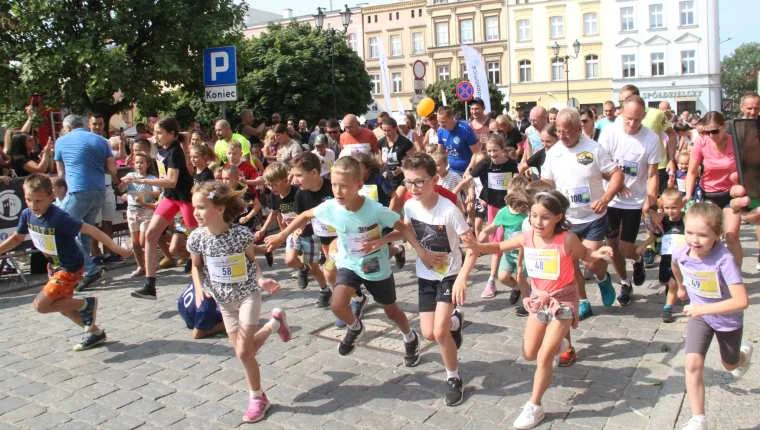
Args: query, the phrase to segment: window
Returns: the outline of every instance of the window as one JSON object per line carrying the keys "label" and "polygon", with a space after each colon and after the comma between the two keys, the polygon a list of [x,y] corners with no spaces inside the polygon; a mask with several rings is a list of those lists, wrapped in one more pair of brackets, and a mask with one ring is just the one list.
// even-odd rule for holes
{"label": "window", "polygon": [[411,17],[414,18],[415,16],[415,11],[413,8],[411,11]]}
{"label": "window", "polygon": [[625,79],[625,77],[636,77],[636,72],[635,55],[631,54],[626,55],[622,55],[622,75]]}
{"label": "window", "polygon": [[436,46],[441,47],[448,46],[449,42],[448,26],[448,22],[439,22],[435,24],[436,38]]}
{"label": "window", "polygon": [[664,53],[661,52],[657,53],[651,53],[651,76],[663,76],[665,73],[665,57]]}
{"label": "window", "polygon": [[425,48],[424,47],[424,36],[422,32],[413,32],[412,35],[412,53],[417,54],[424,53]]}
{"label": "window", "polygon": [[518,36],[518,41],[522,42],[529,41],[531,37],[530,34],[530,25],[528,20],[523,19],[517,21]]}
{"label": "window", "polygon": [[459,75],[462,80],[469,80],[469,77],[467,71],[466,63],[463,61],[461,61],[460,64],[460,71]]}
{"label": "window", "polygon": [[695,50],[686,50],[681,52],[681,74],[695,74]]}
{"label": "window", "polygon": [[563,20],[563,16],[554,16],[550,18],[550,37],[554,39],[563,37],[564,29]]}
{"label": "window", "polygon": [[597,13],[586,13],[583,15],[584,35],[594,35],[598,33],[597,20]]}
{"label": "window", "polygon": [[488,81],[496,85],[500,84],[500,62],[487,62],[486,67],[488,75]]}
{"label": "window", "polygon": [[378,58],[379,56],[379,50],[378,41],[377,37],[370,37],[368,41],[369,53],[369,58]]}
{"label": "window", "polygon": [[560,57],[552,58],[551,75],[551,81],[558,81],[563,79],[562,75],[564,67],[564,59]]}
{"label": "window", "polygon": [[391,74],[392,86],[392,92],[395,93],[400,93],[402,90],[402,80],[401,73],[393,73]]}
{"label": "window", "polygon": [[389,13],[389,20],[390,22],[393,18],[393,17],[392,13]]}
{"label": "window", "polygon": [[599,74],[599,61],[598,56],[594,54],[589,55],[585,56],[585,73],[586,79],[591,79],[598,78]]}
{"label": "window", "polygon": [[634,7],[624,7],[620,9],[621,31],[630,31],[634,30]]}
{"label": "window", "polygon": [[374,23],[377,23],[378,21],[377,15],[374,15]]}
{"label": "window", "polygon": [[370,74],[370,78],[372,89],[372,94],[376,95],[381,93],[380,84],[380,75],[378,74],[372,74],[371,76]]}
{"label": "window", "polygon": [[371,23],[372,22],[372,18],[369,14],[367,17],[368,19],[367,23]]}
{"label": "window", "polygon": [[650,29],[661,29],[664,27],[663,22],[663,8],[662,4],[650,4],[649,7],[649,25]]}
{"label": "window", "polygon": [[520,60],[519,63],[519,78],[520,82],[530,82],[532,79],[532,75],[531,60]]}
{"label": "window", "polygon": [[499,25],[498,16],[489,16],[485,18],[485,35],[486,41],[494,41],[499,40]]}
{"label": "window", "polygon": [[401,36],[399,35],[391,35],[390,38],[391,51],[390,53],[392,57],[397,57],[402,56],[402,45]]}
{"label": "window", "polygon": [[680,26],[687,26],[695,24],[694,11],[694,0],[681,0],[679,4],[680,16]]}
{"label": "window", "polygon": [[353,51],[358,52],[358,46],[357,35],[354,33],[350,33],[348,36],[348,45]]}
{"label": "window", "polygon": [[446,80],[450,79],[450,69],[449,65],[438,65],[436,69],[438,80],[439,81]]}
{"label": "window", "polygon": [[397,20],[401,19],[399,18],[400,16],[399,12],[396,12],[395,15],[396,20]]}
{"label": "window", "polygon": [[473,19],[464,19],[459,21],[460,33],[460,43],[465,44],[473,43],[474,39],[473,28]]}

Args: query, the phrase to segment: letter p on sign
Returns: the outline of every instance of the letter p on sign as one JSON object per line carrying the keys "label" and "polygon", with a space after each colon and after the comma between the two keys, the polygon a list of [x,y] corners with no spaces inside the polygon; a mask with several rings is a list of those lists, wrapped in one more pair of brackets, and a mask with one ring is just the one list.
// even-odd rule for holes
{"label": "letter p on sign", "polygon": [[211,81],[217,81],[217,75],[226,72],[229,68],[229,57],[227,53],[223,51],[217,52],[211,52]]}
{"label": "letter p on sign", "polygon": [[233,46],[221,46],[223,47],[205,48],[203,54],[204,87],[228,86],[233,86],[237,84],[236,57],[236,48]]}

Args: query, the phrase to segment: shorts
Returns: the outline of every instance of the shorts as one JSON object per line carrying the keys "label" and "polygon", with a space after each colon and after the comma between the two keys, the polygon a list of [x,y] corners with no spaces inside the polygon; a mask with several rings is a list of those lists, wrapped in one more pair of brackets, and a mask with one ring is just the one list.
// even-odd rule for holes
{"label": "shorts", "polygon": [[257,291],[252,295],[247,297],[238,303],[219,304],[222,317],[227,333],[231,333],[236,332],[239,328],[256,327],[260,316],[261,308],[261,293]]}
{"label": "shorts", "polygon": [[351,270],[344,268],[338,268],[336,276],[336,285],[344,285],[354,289],[358,292],[362,291],[360,286],[364,285],[376,302],[382,305],[393,305],[396,301],[395,282],[392,275],[388,278],[378,281],[372,281],[364,279],[359,276]]}
{"label": "shorts", "polygon": [[554,320],[573,320],[573,312],[571,308],[564,306],[560,306],[554,314],[550,312],[548,307],[543,308],[537,312],[532,314],[538,321],[544,324],[548,324]]}
{"label": "shorts", "polygon": [[638,235],[642,216],[642,211],[639,209],[621,209],[612,207],[608,207],[607,214],[607,218],[609,226],[607,237],[611,239],[619,238],[620,241],[631,243],[635,243]]}
{"label": "shorts", "polygon": [[686,354],[695,353],[705,356],[708,350],[714,334],[717,339],[720,351],[721,360],[725,363],[731,365],[739,364],[740,358],[740,349],[743,331],[743,327],[732,331],[724,332],[716,331],[711,327],[701,318],[689,318],[687,325],[686,342],[685,350]]}
{"label": "shorts", "polygon": [[177,200],[166,198],[162,198],[155,210],[154,215],[156,215],[171,223],[178,212],[181,212],[185,225],[192,230],[198,226],[193,214],[193,208],[191,202]]}
{"label": "shorts", "polygon": [[99,224],[104,221],[114,223],[118,221],[116,218],[116,199],[113,187],[109,186],[105,188],[104,201],[103,206],[97,217],[96,224]]}
{"label": "shorts", "polygon": [[475,216],[483,220],[487,220],[487,211],[485,206],[486,206],[484,202],[478,198],[476,198],[474,202],[474,208]]}
{"label": "shorts", "polygon": [[286,252],[295,251],[298,255],[302,256],[302,259],[305,264],[311,264],[319,261],[320,253],[320,248],[316,241],[314,236],[305,237],[292,234],[286,238]]}
{"label": "shorts", "polygon": [[327,245],[329,246],[336,238],[336,236],[326,237],[316,236],[318,239],[321,245]]}
{"label": "shorts", "polygon": [[79,271],[73,272],[62,270],[55,272],[49,279],[43,288],[42,291],[46,297],[52,300],[68,299],[73,297],[74,289],[82,278],[84,271],[83,267]]}
{"label": "shorts", "polygon": [[704,201],[708,201],[713,203],[722,209],[730,207],[731,196],[729,192],[704,192],[703,197]]}
{"label": "shorts", "polygon": [[609,230],[609,223],[606,215],[591,222],[580,224],[571,225],[571,231],[582,240],[586,240],[596,242],[600,242],[604,240]]}
{"label": "shorts", "polygon": [[130,233],[135,234],[133,233],[140,232],[142,223],[148,223],[152,217],[154,211],[150,208],[146,207],[128,207],[127,212],[127,221]]}
{"label": "shorts", "polygon": [[218,323],[223,321],[222,315],[216,302],[213,298],[204,297],[200,306],[196,308],[193,319],[187,318],[186,317],[185,322],[188,329],[195,329],[208,331],[214,328]]}
{"label": "shorts", "polygon": [[434,312],[438,302],[452,303],[452,296],[453,286],[456,279],[456,275],[452,275],[439,280],[431,280],[419,278],[418,279],[419,312]]}
{"label": "shorts", "polygon": [[660,257],[659,270],[659,282],[662,284],[666,284],[673,278],[672,267],[672,255],[663,255]]}
{"label": "shorts", "polygon": [[662,195],[662,194],[667,188],[670,177],[666,168],[661,168],[663,169],[658,169],[658,195]]}
{"label": "shorts", "polygon": [[498,272],[503,273],[515,274],[517,271],[517,256],[512,251],[508,252],[502,253],[499,264],[498,268]]}

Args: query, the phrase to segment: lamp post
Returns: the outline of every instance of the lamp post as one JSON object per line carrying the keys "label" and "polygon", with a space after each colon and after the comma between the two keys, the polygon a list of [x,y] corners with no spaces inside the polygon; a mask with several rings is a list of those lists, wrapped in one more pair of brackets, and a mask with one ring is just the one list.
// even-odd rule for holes
{"label": "lamp post", "polygon": [[570,56],[568,51],[564,56],[560,57],[559,53],[560,49],[560,45],[556,41],[552,48],[554,55],[554,61],[556,62],[559,58],[563,58],[564,60],[566,79],[566,91],[567,105],[570,106],[570,100],[569,77],[569,59],[574,59],[578,58],[580,50],[581,44],[577,39],[572,45],[574,52],[574,56]]}
{"label": "lamp post", "polygon": [[[335,75],[334,52],[334,39],[337,32],[334,28],[330,27],[327,30],[327,38],[329,46],[331,63],[331,88],[333,103],[333,117],[337,119],[337,101],[335,89]],[[343,11],[340,12],[341,21],[343,29],[341,36],[344,36],[350,23],[351,12],[346,3]],[[321,32],[324,25],[324,21],[325,15],[322,7],[318,7],[317,14],[313,16],[314,18],[314,22],[318,32]]]}

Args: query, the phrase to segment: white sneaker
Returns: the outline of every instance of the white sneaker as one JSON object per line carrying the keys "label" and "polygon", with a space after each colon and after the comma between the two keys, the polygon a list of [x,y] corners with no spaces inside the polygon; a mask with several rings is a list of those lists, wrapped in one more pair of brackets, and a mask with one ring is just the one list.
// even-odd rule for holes
{"label": "white sneaker", "polygon": [[731,371],[732,376],[737,379],[742,377],[747,371],[751,364],[751,360],[753,349],[752,345],[746,342],[742,342],[740,349],[740,352],[744,354],[745,358],[744,364]]}
{"label": "white sneaker", "polygon": [[559,349],[553,360],[553,368],[557,368],[559,364],[560,360],[560,355],[564,352],[570,349],[570,344],[566,337],[561,340],[561,341]]}
{"label": "white sneaker", "polygon": [[513,424],[513,427],[520,430],[531,429],[538,425],[545,417],[543,408],[539,405],[535,405],[527,401],[520,414]]}
{"label": "white sneaker", "polygon": [[686,424],[686,425],[682,427],[682,430],[707,430],[708,428],[706,419],[704,415],[698,416],[692,416],[690,420]]}

